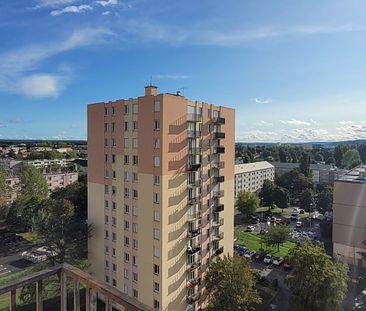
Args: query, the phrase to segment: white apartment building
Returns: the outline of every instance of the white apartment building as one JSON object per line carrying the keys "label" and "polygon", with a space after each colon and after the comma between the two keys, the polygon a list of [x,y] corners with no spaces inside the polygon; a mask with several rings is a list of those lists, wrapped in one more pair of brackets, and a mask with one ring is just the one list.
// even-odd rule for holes
{"label": "white apartment building", "polygon": [[244,191],[256,192],[260,191],[263,186],[263,182],[267,179],[273,181],[275,176],[275,169],[273,165],[266,161],[259,162],[250,163],[242,164],[235,164],[235,182],[234,186],[235,198],[239,192]]}

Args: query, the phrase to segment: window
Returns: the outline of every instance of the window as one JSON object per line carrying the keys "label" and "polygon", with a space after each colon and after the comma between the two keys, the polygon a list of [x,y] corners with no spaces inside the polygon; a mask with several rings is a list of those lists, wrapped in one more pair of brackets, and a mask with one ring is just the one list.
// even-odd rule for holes
{"label": "window", "polygon": [[160,308],[160,304],[159,301],[154,299],[153,304],[154,305],[154,309],[158,309],[157,310]]}
{"label": "window", "polygon": [[109,176],[109,171],[107,170],[105,170],[105,178],[108,178]]}
{"label": "window", "polygon": [[156,257],[160,257],[160,249],[158,247],[154,246],[154,256]]}
{"label": "window", "polygon": [[138,216],[138,207],[134,206],[133,207],[133,216]]}
{"label": "window", "polygon": [[128,271],[125,267],[124,270],[124,278],[128,279]]}
{"label": "window", "polygon": [[107,274],[105,277],[105,282],[108,283],[109,283],[109,276]]}
{"label": "window", "polygon": [[139,104],[135,103],[133,105],[133,113],[136,113],[134,114],[138,113],[138,105]]}
{"label": "window", "polygon": [[112,270],[115,272],[117,268],[115,263],[113,263],[112,266]]}
{"label": "window", "polygon": [[115,123],[112,123],[112,132],[115,132]]}
{"label": "window", "polygon": [[109,247],[107,246],[105,246],[105,253],[108,254],[109,254]]}
{"label": "window", "polygon": [[112,146],[115,147],[116,145],[116,141],[113,137],[112,142]]}
{"label": "window", "polygon": [[113,278],[112,283],[115,288],[117,286],[117,282],[116,279],[114,279]]}
{"label": "window", "polygon": [[107,185],[105,185],[105,189],[104,190],[105,194],[108,194],[109,192],[109,186]]}
{"label": "window", "polygon": [[112,226],[116,226],[116,218],[114,217],[112,217]]}
{"label": "window", "polygon": [[129,246],[129,240],[130,242],[129,237],[125,237],[124,240],[124,244],[125,246]]}
{"label": "window", "polygon": [[130,156],[126,155],[124,157],[124,164],[127,165],[129,164],[129,157]]}
{"label": "window", "polygon": [[138,274],[134,272],[133,273],[133,281],[136,282],[138,281]]}
{"label": "window", "polygon": [[105,224],[108,224],[109,223],[109,219],[108,215],[105,215]]}
{"label": "window", "polygon": [[107,200],[105,200],[105,205],[104,203],[106,209],[107,208],[109,207],[109,201]]}
{"label": "window", "polygon": [[114,186],[112,186],[112,194],[115,195],[116,193],[116,187]]}
{"label": "window", "polygon": [[160,290],[160,284],[156,282],[154,282],[154,290],[155,292],[159,292]]}
{"label": "window", "polygon": [[136,182],[138,181],[138,173],[134,172],[133,173],[133,181]]}
{"label": "window", "polygon": [[154,167],[160,167],[160,157],[158,156],[154,156]]}
{"label": "window", "polygon": [[133,148],[138,148],[138,139],[137,138],[133,138]]}
{"label": "window", "polygon": [[129,230],[129,221],[125,220],[124,224],[124,228],[125,230]]}
{"label": "window", "polygon": [[128,122],[124,122],[124,130],[127,131],[129,130],[129,123]]}
{"label": "window", "polygon": [[124,106],[124,113],[125,115],[129,113],[129,106],[130,105],[126,104]]}
{"label": "window", "polygon": [[115,179],[116,179],[116,171],[112,171],[112,178]]}
{"label": "window", "polygon": [[115,115],[115,107],[112,107],[112,115]]}
{"label": "window", "polygon": [[154,175],[154,184],[156,185],[160,185],[160,176],[156,175]]}
{"label": "window", "polygon": [[161,274],[160,273],[160,266],[156,264],[154,264],[153,267],[153,273],[157,275]]}
{"label": "window", "polygon": [[133,129],[134,131],[138,129],[138,121],[133,121]]}
{"label": "window", "polygon": [[105,263],[105,267],[108,268],[109,268],[109,261],[106,260]]}
{"label": "window", "polygon": [[125,253],[125,258],[124,256],[125,260],[124,258],[125,262],[129,262],[129,253]]}
{"label": "window", "polygon": [[129,212],[129,205],[126,204],[125,207],[124,211],[127,215]]}
{"label": "window", "polygon": [[154,128],[155,130],[159,130],[160,128],[160,120],[159,119],[155,119],[154,122]]}
{"label": "window", "polygon": [[130,139],[126,138],[124,140],[124,147],[127,148],[129,147],[129,140]]}
{"label": "window", "polygon": [[153,202],[156,203],[160,203],[160,194],[158,193],[153,193]]}
{"label": "window", "polygon": [[109,239],[109,231],[107,230],[105,230],[105,239]]}
{"label": "window", "polygon": [[112,163],[115,163],[116,161],[116,155],[114,154],[112,154]]}
{"label": "window", "polygon": [[131,257],[134,259],[132,261],[133,265],[137,266],[137,257],[135,256]]}
{"label": "window", "polygon": [[158,138],[156,139],[154,139],[154,147],[155,149],[159,149],[160,147],[160,139]]}
{"label": "window", "polygon": [[135,155],[133,157],[133,165],[138,165],[138,157],[139,156]]}
{"label": "window", "polygon": [[124,181],[129,181],[130,177],[129,179],[129,172],[125,171],[124,174]]}
{"label": "window", "polygon": [[105,154],[105,162],[108,162],[108,154]]}
{"label": "window", "polygon": [[138,240],[134,239],[133,240],[133,247],[134,249],[138,249]]}
{"label": "window", "polygon": [[160,240],[160,229],[156,228],[155,229],[154,227],[153,232],[154,239]]}
{"label": "window", "polygon": [[138,290],[134,289],[133,290],[133,296],[134,298],[138,298]]}
{"label": "window", "polygon": [[104,131],[107,132],[108,130],[108,123],[104,123]]}
{"label": "window", "polygon": [[136,233],[138,232],[138,224],[137,223],[133,223],[133,232]]}
{"label": "window", "polygon": [[128,295],[128,285],[126,284],[124,284],[124,293]]}
{"label": "window", "polygon": [[154,106],[154,111],[156,112],[160,112],[160,102],[159,101],[155,101]]}
{"label": "window", "polygon": [[115,258],[116,254],[116,249],[114,248],[112,248],[112,256],[114,256]]}
{"label": "window", "polygon": [[104,115],[108,115],[108,108],[105,107],[104,110]]}
{"label": "window", "polygon": [[116,202],[112,202],[112,209],[115,210],[116,210]]}
{"label": "window", "polygon": [[107,147],[108,145],[108,139],[105,138],[104,141],[104,146]]}
{"label": "window", "polygon": [[136,199],[138,198],[138,190],[133,189],[133,198]]}
{"label": "window", "polygon": [[129,197],[129,188],[124,188],[124,197],[127,198]]}
{"label": "window", "polygon": [[116,241],[116,233],[112,232],[112,241]]}
{"label": "window", "polygon": [[154,210],[154,220],[156,221],[160,221],[160,211],[156,210]]}

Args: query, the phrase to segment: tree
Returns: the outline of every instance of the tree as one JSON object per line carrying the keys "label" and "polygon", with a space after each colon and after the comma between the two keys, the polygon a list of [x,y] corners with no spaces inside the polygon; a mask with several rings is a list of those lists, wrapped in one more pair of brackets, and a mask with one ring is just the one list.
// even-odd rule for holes
{"label": "tree", "polygon": [[247,216],[254,214],[254,213],[259,206],[260,204],[260,199],[255,193],[243,191],[238,194],[238,195],[236,203],[236,206],[241,213],[246,215],[247,219],[249,217]]}
{"label": "tree", "polygon": [[311,176],[310,175],[310,157],[307,153],[303,152],[302,155],[302,157],[300,161],[299,169],[302,174],[307,177]]}
{"label": "tree", "polygon": [[1,165],[0,168],[0,209],[5,205],[7,197],[7,191],[6,180],[6,176],[5,171]]}
{"label": "tree", "polygon": [[324,213],[324,212],[329,211],[332,209],[333,199],[333,187],[331,186],[325,186],[319,193],[317,199],[317,206],[318,210]]}
{"label": "tree", "polygon": [[299,203],[300,207],[305,210],[305,211],[310,213],[312,210],[315,202],[314,197],[314,193],[312,189],[306,189],[300,194]]}
{"label": "tree", "polygon": [[234,254],[234,257],[225,256],[211,263],[208,271],[204,280],[207,292],[210,298],[210,303],[208,309],[210,311],[215,311],[228,310],[228,305],[231,311],[247,311],[251,310],[255,304],[261,303],[261,299],[255,287],[255,276],[253,271],[250,267],[249,260]]}
{"label": "tree", "polygon": [[290,234],[290,230],[288,226],[280,225],[278,226],[270,226],[268,232],[264,237],[264,242],[268,245],[272,245],[277,246],[277,251],[279,251],[279,245],[285,243],[288,239],[289,241]]}
{"label": "tree", "polygon": [[344,154],[342,162],[342,167],[347,169],[351,169],[361,164],[361,159],[358,150],[354,149],[350,149]]}
{"label": "tree", "polygon": [[366,144],[361,144],[358,148],[358,150],[362,163],[366,163]]}
{"label": "tree", "polygon": [[345,146],[343,145],[337,145],[334,150],[334,154],[335,164],[337,167],[341,167],[344,153],[345,153]]}
{"label": "tree", "polygon": [[277,206],[278,207],[282,209],[287,208],[290,200],[290,195],[288,190],[284,188],[280,187],[275,187],[273,194],[273,198],[274,202]]}
{"label": "tree", "polygon": [[262,200],[262,205],[265,206],[270,206],[272,205],[274,200],[273,195],[275,187],[274,183],[270,180],[266,179],[267,180],[264,180],[262,188],[259,194]]}
{"label": "tree", "polygon": [[287,282],[290,287],[291,292],[290,301],[290,309],[300,311],[328,311],[339,310],[347,291],[347,284],[348,280],[347,271],[347,266],[333,259],[326,254],[323,247],[306,243],[294,249],[290,253],[290,259],[293,264],[294,268],[287,278]]}
{"label": "tree", "polygon": [[27,200],[33,198],[41,201],[48,197],[48,190],[47,181],[39,170],[33,166],[27,165],[22,168],[21,172],[20,183],[20,200]]}
{"label": "tree", "polygon": [[321,155],[323,154],[317,153],[314,155],[314,161],[317,163],[322,162],[324,161],[324,157]]}
{"label": "tree", "polygon": [[287,151],[288,150],[283,149],[285,148],[280,148],[279,151],[279,156],[280,162],[287,162],[289,157],[289,155]]}

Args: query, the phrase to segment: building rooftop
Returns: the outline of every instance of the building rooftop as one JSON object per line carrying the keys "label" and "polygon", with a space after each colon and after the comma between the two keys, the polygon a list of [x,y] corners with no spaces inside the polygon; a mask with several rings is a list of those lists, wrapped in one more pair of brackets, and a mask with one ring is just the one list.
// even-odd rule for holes
{"label": "building rooftop", "polygon": [[242,164],[236,164],[235,167],[235,174],[239,174],[249,172],[266,169],[274,168],[274,166],[268,162],[266,161],[259,161],[261,162],[257,162]]}
{"label": "building rooftop", "polygon": [[[275,168],[282,169],[294,169],[299,167],[299,163],[285,162],[271,162],[271,163]],[[316,164],[310,164],[310,169],[313,170],[330,170],[334,168],[333,166],[329,164],[318,163]]]}
{"label": "building rooftop", "polygon": [[336,181],[347,182],[362,183],[366,183],[366,165],[361,165],[356,167],[339,177]]}

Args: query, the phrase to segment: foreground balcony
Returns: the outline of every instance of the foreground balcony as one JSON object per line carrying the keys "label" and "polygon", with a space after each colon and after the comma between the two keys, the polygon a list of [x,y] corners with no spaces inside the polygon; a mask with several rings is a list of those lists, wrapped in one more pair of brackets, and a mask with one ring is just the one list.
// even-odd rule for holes
{"label": "foreground balcony", "polygon": [[224,232],[217,232],[219,233],[214,233],[213,238],[215,240],[222,240],[224,237]]}
{"label": "foreground balcony", "polygon": [[194,113],[188,113],[187,116],[187,122],[201,122],[202,118],[202,115]]}
{"label": "foreground balcony", "polygon": [[189,231],[188,232],[187,234],[188,238],[193,238],[199,235],[200,233],[200,229],[198,228],[191,228],[187,230]]}
{"label": "foreground balcony", "polygon": [[224,249],[224,247],[223,246],[219,247],[218,249],[216,249],[214,254],[217,256],[223,253]]}
{"label": "foreground balcony", "polygon": [[224,182],[225,178],[224,176],[214,176],[214,181],[215,183],[219,183]]}
{"label": "foreground balcony", "polygon": [[216,147],[215,153],[218,154],[224,154],[225,152],[225,147],[221,146],[217,146],[219,147]]}
{"label": "foreground balcony", "polygon": [[214,204],[213,208],[214,212],[220,212],[224,210],[224,204],[217,203],[215,204]]}
{"label": "foreground balcony", "polygon": [[[97,282],[92,276],[85,272],[68,264],[65,263],[60,265],[54,266],[38,272],[32,275],[21,278],[18,280],[5,285],[0,286],[0,296],[9,294],[9,310],[13,311],[17,309],[16,302],[16,290],[34,284],[36,285],[35,296],[35,310],[39,311],[43,310],[43,285],[49,278],[57,275],[60,285],[60,297],[59,304],[55,303],[52,310],[66,311],[71,309],[77,311],[84,310],[88,311],[93,310],[97,310],[97,306],[98,294],[104,301],[104,310],[111,311],[114,304],[121,306],[126,310],[133,311],[153,311],[154,309],[139,302],[113,287]],[[67,304],[67,281],[73,280],[73,301],[72,306]],[[80,288],[82,284],[86,288],[85,295],[86,306],[81,306],[80,299]]]}
{"label": "foreground balcony", "polygon": [[221,117],[215,117],[214,119],[213,117],[213,122],[216,124],[225,124],[225,118]]}
{"label": "foreground balcony", "polygon": [[188,154],[193,155],[197,155],[201,154],[202,150],[200,147],[188,147]]}
{"label": "foreground balcony", "polygon": [[196,139],[194,138],[199,138],[203,135],[201,135],[201,131],[195,130],[188,130],[187,133],[187,137],[189,138]]}
{"label": "foreground balcony", "polygon": [[224,220],[223,218],[219,218],[217,219],[213,219],[212,226],[215,227],[222,226],[224,224]]}
{"label": "foreground balcony", "polygon": [[223,132],[214,132],[214,139],[224,139],[225,137],[225,133]]}
{"label": "foreground balcony", "polygon": [[187,302],[190,304],[194,303],[199,300],[200,296],[200,294],[198,293],[194,293],[190,295],[189,293],[187,296]]}
{"label": "foreground balcony", "polygon": [[189,280],[188,279],[187,286],[188,288],[193,287],[199,284],[200,282],[200,277],[196,276],[198,277],[193,278]]}
{"label": "foreground balcony", "polygon": [[198,204],[200,200],[200,198],[201,197],[198,196],[194,197],[188,198],[188,204],[191,205]]}
{"label": "foreground balcony", "polygon": [[200,168],[201,164],[199,163],[189,163],[187,166],[187,170],[190,171],[196,171]]}

